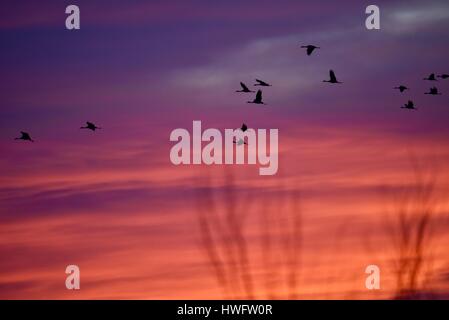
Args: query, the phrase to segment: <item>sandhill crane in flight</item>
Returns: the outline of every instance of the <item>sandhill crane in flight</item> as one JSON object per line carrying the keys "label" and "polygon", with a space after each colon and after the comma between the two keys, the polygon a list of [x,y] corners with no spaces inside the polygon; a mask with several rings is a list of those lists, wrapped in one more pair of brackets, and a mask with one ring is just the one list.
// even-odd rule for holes
{"label": "sandhill crane in flight", "polygon": [[247,144],[241,137],[237,142],[234,138],[233,143],[239,145],[237,146],[244,144],[242,145],[247,145]]}
{"label": "sandhill crane in flight", "polygon": [[447,79],[449,78],[449,74],[442,74],[437,76],[438,78]]}
{"label": "sandhill crane in flight", "polygon": [[432,87],[431,89],[430,87],[430,91],[425,93],[425,94],[434,95],[441,95],[441,93],[439,93],[437,88],[436,87]]}
{"label": "sandhill crane in flight", "polygon": [[242,87],[242,90],[236,90],[236,92],[242,92],[246,93],[253,92],[255,92],[251,90],[242,82],[240,82],[240,86]]}
{"label": "sandhill crane in flight", "polygon": [[[240,140],[236,140],[234,137],[233,143],[238,145],[242,145],[243,144],[247,145],[247,143],[241,138],[238,139]],[[244,122],[239,130],[241,130],[243,132],[247,131],[248,128],[246,124]]]}
{"label": "sandhill crane in flight", "polygon": [[306,52],[309,57],[315,49],[319,49],[321,48],[313,45],[308,45],[306,46],[301,46],[301,48],[305,48],[307,49]]}
{"label": "sandhill crane in flight", "polygon": [[400,108],[403,108],[413,110],[418,110],[414,107],[414,103],[413,102],[409,100],[406,104],[403,104],[405,105]]}
{"label": "sandhill crane in flight", "polygon": [[333,83],[333,84],[337,83],[340,84],[343,82],[339,82],[337,79],[333,70],[329,70],[330,80],[323,80],[323,82]]}
{"label": "sandhill crane in flight", "polygon": [[29,133],[22,131],[21,132],[21,137],[17,138],[14,139],[17,140],[22,140],[27,141],[34,142],[31,137]]}
{"label": "sandhill crane in flight", "polygon": [[422,79],[425,80],[434,81],[438,81],[436,78],[434,73],[430,74],[427,78]]}
{"label": "sandhill crane in flight", "polygon": [[265,104],[262,100],[262,91],[260,90],[258,90],[256,94],[256,96],[254,100],[252,101],[247,101],[247,103],[261,104]]}
{"label": "sandhill crane in flight", "polygon": [[95,129],[100,129],[102,128],[98,127],[94,124],[90,122],[86,122],[86,126],[82,127],[79,128],[82,129],[89,129],[93,131],[97,130]]}
{"label": "sandhill crane in flight", "polygon": [[265,82],[261,80],[257,79],[254,80],[257,80],[255,81],[259,83],[255,84],[253,85],[255,86],[272,86],[272,85]]}
{"label": "sandhill crane in flight", "polygon": [[399,86],[394,88],[394,89],[398,89],[401,93],[405,91],[405,90],[409,90],[408,89],[406,86],[402,85]]}

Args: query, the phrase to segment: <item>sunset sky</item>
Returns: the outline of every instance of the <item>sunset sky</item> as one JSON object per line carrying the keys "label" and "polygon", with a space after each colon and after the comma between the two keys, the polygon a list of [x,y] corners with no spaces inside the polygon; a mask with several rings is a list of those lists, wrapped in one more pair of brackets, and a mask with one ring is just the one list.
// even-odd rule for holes
{"label": "sunset sky", "polygon": [[[395,297],[398,277],[394,267],[399,255],[394,239],[401,238],[395,222],[404,206],[413,217],[431,211],[430,228],[424,242],[424,262],[416,290],[449,299],[449,173],[449,80],[423,81],[430,74],[449,74],[449,1],[261,1],[139,1],[97,0],[59,1],[3,0],[0,5],[0,66],[2,83],[0,93],[0,299],[209,299],[232,298],[380,299]],[[258,176],[258,165],[176,166],[170,162],[170,132],[178,127],[192,131],[192,120],[201,120],[204,128],[238,128],[244,121],[251,129],[279,129],[279,172],[273,176]],[[267,106],[246,104],[255,94],[236,93],[240,80],[253,87],[255,78],[265,80],[274,86],[262,89]],[[372,263],[381,268],[381,289],[372,291],[365,289],[365,268]],[[81,290],[72,291],[65,289],[66,265],[79,265],[81,272]],[[65,29],[65,7],[77,3],[81,12],[81,30]],[[381,30],[365,29],[365,8],[374,3],[381,9]],[[428,202],[415,195],[428,181],[434,188]],[[334,69],[342,85],[324,83],[330,69]],[[78,129],[88,120],[103,128],[95,132]],[[207,225],[216,241],[214,251],[206,246]],[[28,131],[36,142],[16,141],[21,131]],[[211,252],[218,252],[223,279],[211,259]],[[321,47],[308,57],[301,45],[314,44]],[[424,95],[434,84],[443,94],[438,96]],[[414,100],[417,111],[399,108],[409,100]],[[402,94],[392,88],[402,83],[411,89]],[[289,242],[296,233],[298,242]]]}

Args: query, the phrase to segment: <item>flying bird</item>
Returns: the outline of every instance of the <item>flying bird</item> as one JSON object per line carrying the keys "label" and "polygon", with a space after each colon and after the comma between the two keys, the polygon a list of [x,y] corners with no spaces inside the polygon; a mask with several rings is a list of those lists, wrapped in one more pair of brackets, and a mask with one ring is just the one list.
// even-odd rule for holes
{"label": "flying bird", "polygon": [[94,124],[90,122],[86,122],[86,126],[82,127],[79,128],[82,129],[89,129],[93,131],[97,130],[95,129],[100,129],[102,128],[98,127]]}
{"label": "flying bird", "polygon": [[398,89],[401,93],[405,91],[406,90],[407,90],[409,89],[405,86],[401,85],[399,86],[394,88],[394,89]]}
{"label": "flying bird", "polygon": [[436,87],[432,87],[431,89],[430,87],[430,91],[425,93],[425,94],[434,95],[441,95],[441,93],[439,93],[437,88]]}
{"label": "flying bird", "polygon": [[449,74],[442,74],[440,75],[436,76],[443,79],[445,79],[449,78]]}
{"label": "flying bird", "polygon": [[233,143],[239,145],[243,145],[241,144],[247,145],[247,144],[241,137],[237,142],[234,138]]}
{"label": "flying bird", "polygon": [[301,48],[305,48],[307,49],[306,52],[309,57],[315,49],[319,49],[321,48],[313,45],[308,45],[306,46],[301,46]]}
{"label": "flying bird", "polygon": [[34,142],[31,137],[29,133],[22,131],[21,132],[21,137],[17,138],[14,139],[17,140],[21,140]]}
{"label": "flying bird", "polygon": [[430,74],[427,78],[422,79],[425,80],[434,81],[438,81],[436,78],[434,73]]}
{"label": "flying bird", "polygon": [[337,83],[341,84],[343,82],[339,82],[337,79],[333,70],[330,70],[329,73],[330,76],[330,80],[323,80],[323,82],[336,83]]}
{"label": "flying bird", "polygon": [[247,103],[261,104],[265,104],[262,100],[262,91],[260,90],[258,90],[256,94],[256,96],[254,100],[252,101],[248,101]]}
{"label": "flying bird", "polygon": [[257,79],[254,80],[257,80],[255,81],[259,83],[255,84],[253,85],[255,86],[272,86],[272,85],[265,82],[261,80]]}
{"label": "flying bird", "polygon": [[255,92],[251,90],[242,82],[240,82],[240,86],[242,87],[242,90],[238,90],[235,92],[246,92],[244,93]]}
{"label": "flying bird", "polygon": [[409,100],[406,104],[403,104],[405,105],[400,108],[403,108],[413,110],[418,110],[414,107],[414,103],[413,102]]}

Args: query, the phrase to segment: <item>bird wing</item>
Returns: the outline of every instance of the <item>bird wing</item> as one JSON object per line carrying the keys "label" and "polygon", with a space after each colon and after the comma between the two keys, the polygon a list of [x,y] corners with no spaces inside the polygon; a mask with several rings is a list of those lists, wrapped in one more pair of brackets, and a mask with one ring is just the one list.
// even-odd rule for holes
{"label": "bird wing", "polygon": [[333,81],[337,81],[335,74],[333,70],[330,70],[329,75],[330,73],[330,80]]}
{"label": "bird wing", "polygon": [[257,79],[256,80],[257,82],[262,85],[269,85],[267,83],[261,80]]}
{"label": "bird wing", "polygon": [[240,82],[240,84],[243,90],[248,90],[249,91],[248,87],[242,82]]}

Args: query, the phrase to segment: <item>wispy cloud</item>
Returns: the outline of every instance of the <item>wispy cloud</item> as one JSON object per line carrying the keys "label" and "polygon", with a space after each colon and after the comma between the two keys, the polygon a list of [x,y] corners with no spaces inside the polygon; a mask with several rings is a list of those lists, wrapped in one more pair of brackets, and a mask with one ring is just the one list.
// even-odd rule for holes
{"label": "wispy cloud", "polygon": [[[385,29],[389,32],[396,34],[411,34],[423,29],[434,28],[440,26],[440,28],[447,28],[449,25],[449,4],[445,1],[438,1],[434,2],[429,1],[416,5],[412,3],[405,3],[400,6],[392,6],[383,12],[385,15]],[[441,23],[445,23],[442,26]]]}

